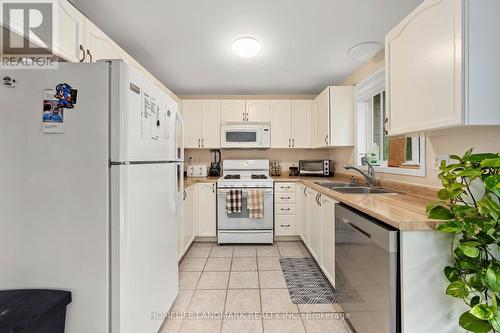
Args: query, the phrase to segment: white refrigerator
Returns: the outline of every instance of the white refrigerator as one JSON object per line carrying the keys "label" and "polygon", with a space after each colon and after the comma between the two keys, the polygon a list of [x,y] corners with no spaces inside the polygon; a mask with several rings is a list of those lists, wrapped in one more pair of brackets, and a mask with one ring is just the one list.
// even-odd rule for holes
{"label": "white refrigerator", "polygon": [[[72,292],[73,301],[67,309],[66,333],[156,333],[162,324],[161,314],[169,310],[178,292],[177,244],[176,215],[182,203],[183,185],[183,123],[177,109],[177,103],[141,74],[121,61],[113,60],[90,64],[61,63],[56,70],[0,70],[0,79],[7,76],[16,80],[15,88],[0,85],[0,289],[43,288],[65,289]],[[77,92],[75,107],[64,109],[62,128],[58,123],[56,133],[47,133],[41,120],[48,93],[60,83],[67,83]]]}

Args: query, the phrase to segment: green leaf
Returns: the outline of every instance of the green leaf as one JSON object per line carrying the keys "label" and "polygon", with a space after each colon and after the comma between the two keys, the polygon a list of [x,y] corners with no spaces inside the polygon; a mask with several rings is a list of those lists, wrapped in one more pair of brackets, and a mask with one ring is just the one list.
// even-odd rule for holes
{"label": "green leaf", "polygon": [[438,198],[442,200],[446,200],[449,199],[449,195],[447,189],[442,189],[440,190],[439,190],[437,194]]}
{"label": "green leaf", "polygon": [[500,174],[494,174],[496,175],[491,175],[485,178],[484,183],[485,188],[494,193],[498,196],[500,197]]}
{"label": "green leaf", "polygon": [[486,159],[481,162],[481,167],[489,167],[496,168],[500,167],[500,158],[492,158],[490,159]]}
{"label": "green leaf", "polygon": [[454,281],[447,287],[446,294],[454,297],[461,298],[467,297],[469,295],[469,291],[467,287],[463,282],[459,281]]}
{"label": "green leaf", "polygon": [[467,256],[472,258],[476,258],[479,254],[480,253],[479,249],[475,246],[471,246],[464,243],[465,244],[461,244],[458,246],[463,253]]}
{"label": "green leaf", "polygon": [[480,162],[487,159],[494,159],[498,157],[498,155],[493,153],[479,153],[477,154],[471,154],[467,156],[464,156],[463,160],[465,161],[476,162]]}
{"label": "green leaf", "polygon": [[462,225],[457,221],[451,220],[453,221],[446,222],[437,226],[436,230],[441,232],[450,233],[457,233],[462,231],[463,229]]}
{"label": "green leaf", "polygon": [[446,268],[445,266],[444,273],[445,275],[450,282],[453,282],[458,281],[460,273],[460,271],[454,267],[448,266]]}
{"label": "green leaf", "polygon": [[459,324],[460,326],[468,331],[476,333],[486,333],[490,331],[491,331],[492,327],[490,323],[488,321],[482,320],[476,317],[470,313],[469,312],[465,312],[460,316],[459,320]]}
{"label": "green leaf", "polygon": [[484,320],[488,320],[493,319],[494,315],[494,313],[490,307],[486,304],[477,304],[477,305],[473,307],[470,311],[471,314],[480,319]]}
{"label": "green leaf", "polygon": [[486,274],[486,279],[488,287],[494,292],[500,292],[500,273],[496,272],[495,272],[491,267],[487,269]]}
{"label": "green leaf", "polygon": [[433,219],[444,220],[451,220],[454,216],[452,212],[448,209],[442,206],[438,205],[431,209],[428,213],[429,218]]}
{"label": "green leaf", "polygon": [[467,169],[456,173],[457,178],[458,177],[464,177],[475,178],[482,175],[482,170],[478,169]]}
{"label": "green leaf", "polygon": [[470,306],[473,307],[478,304],[479,304],[480,300],[480,297],[479,296],[476,296],[472,297],[470,302]]}
{"label": "green leaf", "polygon": [[449,158],[454,160],[458,160],[461,161],[462,159],[463,158],[456,155],[450,155]]}

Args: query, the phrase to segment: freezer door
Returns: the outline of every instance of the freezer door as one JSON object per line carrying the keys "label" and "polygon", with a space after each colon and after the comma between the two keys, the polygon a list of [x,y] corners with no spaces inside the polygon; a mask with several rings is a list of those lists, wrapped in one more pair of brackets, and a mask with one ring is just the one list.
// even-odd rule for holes
{"label": "freezer door", "polygon": [[112,61],[111,62],[111,161],[116,162],[143,161],[171,161],[176,160],[176,123],[177,103],[140,72],[121,61]]}
{"label": "freezer door", "polygon": [[177,242],[177,229],[175,213],[175,197],[176,187],[175,183],[176,165],[172,163],[143,164],[112,166],[111,171],[112,224],[111,228],[112,240],[111,272],[112,286],[111,294],[112,324],[112,333],[157,333],[163,321],[154,317],[153,313],[164,312],[169,310],[176,296],[178,289]]}

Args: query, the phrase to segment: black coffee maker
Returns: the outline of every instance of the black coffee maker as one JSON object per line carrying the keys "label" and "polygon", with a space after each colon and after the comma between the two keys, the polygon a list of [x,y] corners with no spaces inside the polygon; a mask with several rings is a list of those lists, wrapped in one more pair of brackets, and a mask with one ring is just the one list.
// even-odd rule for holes
{"label": "black coffee maker", "polygon": [[209,171],[209,176],[214,177],[220,177],[221,173],[221,154],[220,150],[216,149],[211,149],[212,160]]}

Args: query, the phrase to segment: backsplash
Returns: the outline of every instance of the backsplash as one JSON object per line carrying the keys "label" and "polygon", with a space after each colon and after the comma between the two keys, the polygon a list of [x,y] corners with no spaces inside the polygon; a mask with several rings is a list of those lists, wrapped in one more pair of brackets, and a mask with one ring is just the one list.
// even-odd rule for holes
{"label": "backsplash", "polygon": [[[288,174],[288,168],[291,166],[298,166],[298,161],[304,159],[330,159],[332,154],[330,149],[277,149],[255,150],[251,149],[247,150],[241,149],[221,149],[222,160],[227,159],[261,159],[278,160],[281,162],[282,170],[282,174]],[[193,164],[209,164],[211,161],[210,149],[185,149],[185,163],[187,167],[189,161],[189,157],[193,158]]]}

